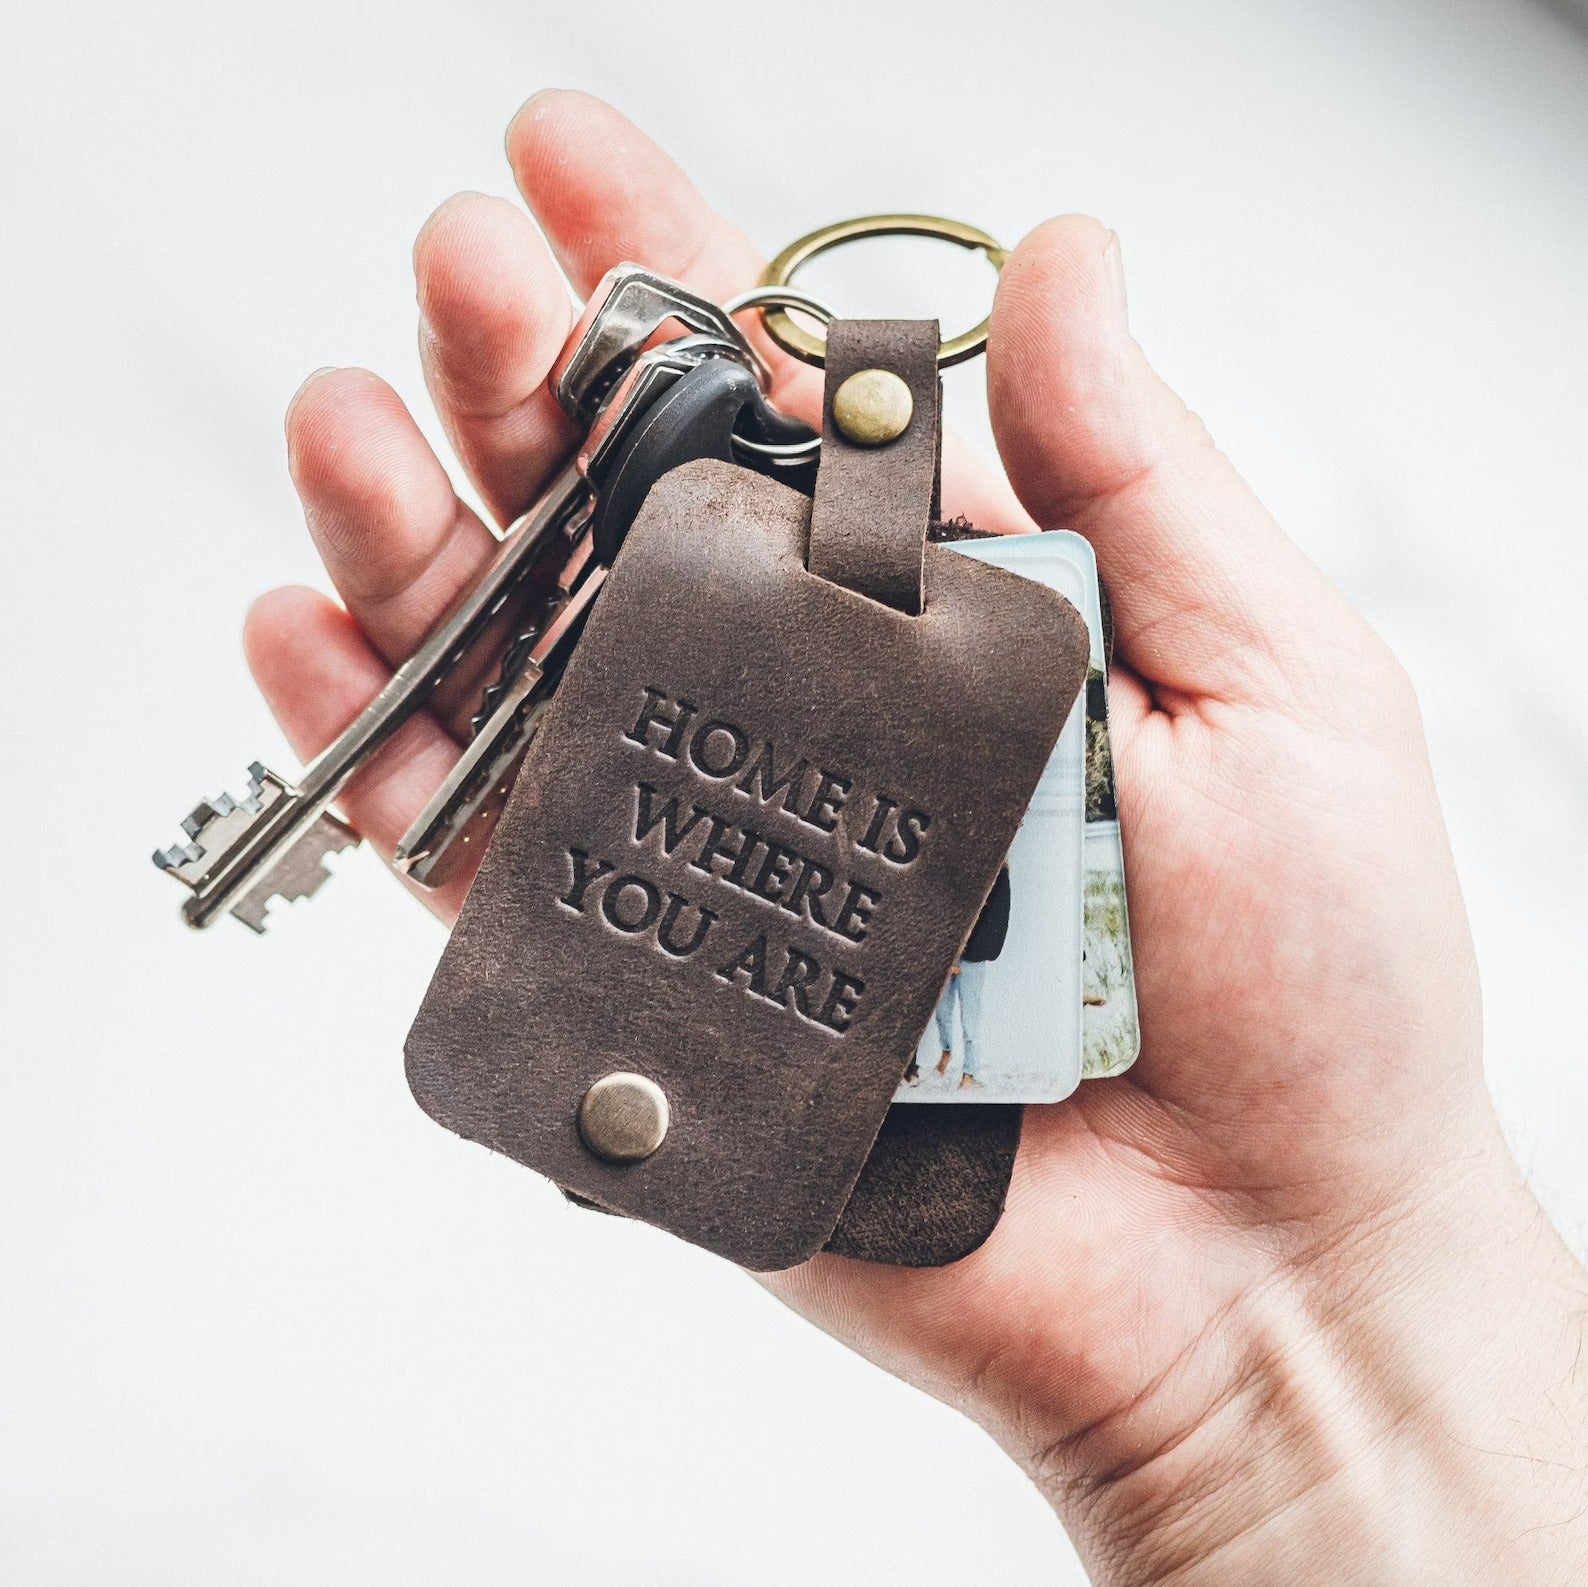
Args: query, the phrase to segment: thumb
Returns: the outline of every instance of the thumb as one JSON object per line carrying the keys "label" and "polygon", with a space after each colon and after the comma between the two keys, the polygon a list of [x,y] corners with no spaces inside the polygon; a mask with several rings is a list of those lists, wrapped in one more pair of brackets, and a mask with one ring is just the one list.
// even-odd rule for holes
{"label": "thumb", "polygon": [[1319,657],[1337,653],[1340,626],[1358,622],[1339,593],[1277,526],[1195,417],[1156,374],[1128,330],[1120,240],[1094,219],[1070,215],[1043,223],[1015,249],[1002,273],[991,321],[988,371],[990,412],[1000,452],[1016,493],[1039,525],[1078,530],[1092,540],[1112,601],[1120,656],[1166,707],[1207,697],[1279,704],[1319,691]]}

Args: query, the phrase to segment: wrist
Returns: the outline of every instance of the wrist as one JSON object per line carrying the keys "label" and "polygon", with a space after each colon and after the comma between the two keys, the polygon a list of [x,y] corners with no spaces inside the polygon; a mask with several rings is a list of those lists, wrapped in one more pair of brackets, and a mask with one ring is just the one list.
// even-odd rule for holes
{"label": "wrist", "polygon": [[1566,1581],[1588,1550],[1588,1277],[1561,1244],[1494,1131],[1482,1149],[1392,1210],[1327,1235],[1297,1236],[1142,1397],[1083,1428],[1025,1446],[1027,1464],[1066,1522],[1099,1582],[1200,1584],[1247,1580],[1412,1582],[1425,1580]]}

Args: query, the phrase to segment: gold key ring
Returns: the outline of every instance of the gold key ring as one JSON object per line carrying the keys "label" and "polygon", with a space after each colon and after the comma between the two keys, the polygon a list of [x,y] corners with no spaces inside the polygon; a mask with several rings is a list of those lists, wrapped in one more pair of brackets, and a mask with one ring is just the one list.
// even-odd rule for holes
{"label": "gold key ring", "polygon": [[[837,246],[866,238],[895,235],[919,236],[948,242],[983,253],[996,270],[1002,270],[1008,251],[987,233],[966,223],[922,214],[883,214],[830,223],[792,242],[773,259],[762,274],[761,284],[766,287],[788,287],[795,272],[812,258]],[[820,366],[825,358],[825,341],[796,325],[785,308],[763,310],[765,329],[782,349],[803,361]],[[989,322],[986,318],[970,330],[939,343],[938,365],[945,368],[978,355],[986,346]]]}

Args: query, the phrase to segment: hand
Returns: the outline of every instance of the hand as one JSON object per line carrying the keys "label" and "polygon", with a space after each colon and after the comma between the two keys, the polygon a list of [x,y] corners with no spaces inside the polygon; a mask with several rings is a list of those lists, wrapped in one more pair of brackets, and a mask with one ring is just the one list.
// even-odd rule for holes
{"label": "hand", "polygon": [[[910,1272],[824,1257],[767,1281],[781,1296],[858,1349],[984,1422],[1045,1489],[1101,1580],[1557,1580],[1587,1545],[1588,1387],[1580,1360],[1587,1281],[1543,1219],[1504,1148],[1482,1083],[1477,973],[1411,690],[1395,660],[1270,519],[1129,337],[1118,239],[1074,216],[1041,225],[1008,260],[993,315],[987,379],[994,428],[1011,485],[950,446],[944,508],[995,530],[1071,526],[1091,538],[1113,597],[1119,646],[1111,704],[1145,1043],[1131,1074],[1028,1114],[1007,1214],[983,1250],[947,1270]],[[574,439],[545,382],[572,318],[553,255],[581,291],[618,259],[637,259],[720,298],[755,281],[760,260],[663,155],[611,109],[580,94],[535,97],[511,124],[507,153],[546,239],[507,201],[462,194],[433,215],[415,245],[424,370],[447,432],[487,505],[505,523],[529,502]],[[310,528],[347,611],[307,590],[275,591],[251,611],[245,638],[254,673],[300,755],[314,754],[355,714],[484,560],[493,545],[392,391],[369,373],[342,370],[312,376],[288,411],[289,455]],[[420,719],[345,796],[348,817],[386,854],[457,755],[463,704]],[[778,357],[776,400],[809,417],[820,405],[815,373]],[[425,900],[450,919],[462,884]]]}

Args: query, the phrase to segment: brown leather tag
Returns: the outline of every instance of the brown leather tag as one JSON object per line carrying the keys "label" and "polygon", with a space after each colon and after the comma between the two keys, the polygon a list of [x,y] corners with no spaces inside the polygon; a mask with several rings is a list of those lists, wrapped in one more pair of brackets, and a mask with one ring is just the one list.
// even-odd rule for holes
{"label": "brown leather tag", "polygon": [[[525,1163],[593,1201],[651,1222],[753,1268],[788,1267],[819,1250],[836,1224],[947,972],[981,906],[1086,671],[1085,622],[1052,591],[932,545],[925,548],[923,613],[912,617],[807,572],[809,501],[773,482],[718,462],[679,468],[659,483],[629,536],[546,718],[407,1042],[408,1074],[417,1099],[440,1123]],[[588,1087],[613,1071],[638,1071],[662,1087],[672,1120],[659,1150],[627,1167],[600,1160],[583,1145],[576,1117]]]}

